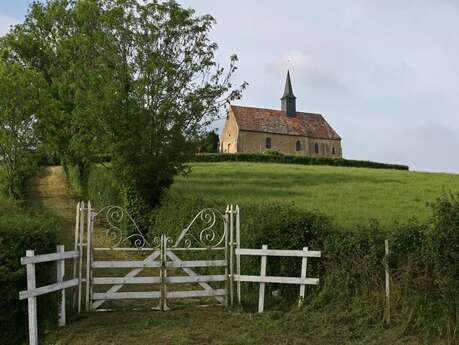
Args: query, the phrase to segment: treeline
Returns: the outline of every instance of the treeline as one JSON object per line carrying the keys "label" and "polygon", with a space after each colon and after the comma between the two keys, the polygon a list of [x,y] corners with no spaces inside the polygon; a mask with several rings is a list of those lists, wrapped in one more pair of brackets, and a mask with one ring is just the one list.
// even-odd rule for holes
{"label": "treeline", "polygon": [[323,165],[349,167],[357,167],[381,169],[409,170],[408,166],[403,165],[383,163],[359,160],[354,160],[320,157],[313,157],[294,155],[270,154],[249,154],[245,153],[231,154],[214,154],[210,153],[206,154],[202,153],[194,156],[191,161],[196,162],[220,162],[229,161],[252,162],[283,163],[290,164],[313,165]]}

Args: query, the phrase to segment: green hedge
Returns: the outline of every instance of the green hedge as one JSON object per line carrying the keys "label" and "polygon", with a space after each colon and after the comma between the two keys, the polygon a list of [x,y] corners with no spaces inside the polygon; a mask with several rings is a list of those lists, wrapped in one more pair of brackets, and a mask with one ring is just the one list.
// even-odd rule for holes
{"label": "green hedge", "polygon": [[[363,313],[368,327],[381,327],[384,310],[384,240],[389,239],[391,250],[390,260],[392,289],[392,318],[405,334],[419,334],[451,340],[457,323],[457,299],[459,295],[458,265],[459,253],[459,197],[443,196],[434,204],[432,219],[424,224],[414,219],[406,219],[386,230],[376,222],[345,229],[329,217],[317,211],[303,211],[292,205],[269,204],[246,207],[241,206],[241,246],[251,248],[261,248],[262,244],[267,244],[270,248],[299,249],[306,246],[314,250],[322,250],[322,259],[312,259],[308,261],[308,277],[320,277],[320,287],[307,287],[305,305],[315,310],[347,310],[350,315]],[[174,239],[193,218],[198,211],[206,207],[214,207],[224,210],[224,202],[211,205],[200,199],[177,198],[166,197],[161,208],[152,212],[152,223],[149,239],[164,232]],[[267,284],[266,303],[267,309],[281,306],[287,300],[292,306],[298,297],[298,286]],[[297,258],[270,258],[267,268],[267,275],[299,276],[301,261]],[[243,305],[249,310],[256,310],[258,285],[245,283],[242,287]],[[259,258],[242,257],[242,273],[259,275],[260,263]],[[273,290],[279,290],[281,298],[274,298]],[[199,231],[199,226],[193,230]]]}
{"label": "green hedge", "polygon": [[283,163],[288,164],[315,165],[342,166],[345,167],[356,167],[367,168],[384,169],[409,170],[409,167],[404,165],[381,163],[378,162],[355,160],[328,158],[302,156],[288,155],[256,154],[196,154],[192,160],[195,162],[219,162],[230,161],[253,162]]}
{"label": "green hedge", "polygon": [[[0,332],[1,343],[6,345],[19,343],[26,338],[28,333],[27,312],[27,301],[19,301],[19,291],[26,290],[26,268],[20,264],[20,258],[25,256],[25,250],[32,249],[38,254],[48,253],[56,251],[57,238],[56,233],[56,223],[48,218],[31,216],[23,210],[11,205],[8,213],[4,212],[4,208],[0,210]],[[41,330],[54,323],[57,313],[57,297],[51,294],[38,297],[38,318]],[[37,281],[37,286],[42,286],[55,282],[55,269],[47,264],[36,265]]]}

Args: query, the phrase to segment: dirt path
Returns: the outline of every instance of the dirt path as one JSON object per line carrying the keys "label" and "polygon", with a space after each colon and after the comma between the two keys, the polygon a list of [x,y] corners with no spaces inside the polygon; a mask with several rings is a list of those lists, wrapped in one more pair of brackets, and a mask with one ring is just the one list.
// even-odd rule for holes
{"label": "dirt path", "polygon": [[67,246],[73,242],[75,215],[76,199],[72,198],[71,193],[65,181],[64,171],[62,166],[43,167],[39,174],[31,180],[29,184],[28,201],[29,206],[35,211],[50,214],[58,219],[62,226],[61,238]]}

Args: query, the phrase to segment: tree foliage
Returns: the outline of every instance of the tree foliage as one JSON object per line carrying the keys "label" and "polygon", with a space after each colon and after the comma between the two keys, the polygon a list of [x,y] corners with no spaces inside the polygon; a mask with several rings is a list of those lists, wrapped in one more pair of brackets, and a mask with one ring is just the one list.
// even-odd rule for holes
{"label": "tree foliage", "polygon": [[50,105],[46,89],[40,76],[33,69],[25,68],[14,62],[7,62],[0,60],[0,169],[3,168],[5,176],[3,186],[8,195],[15,198],[22,197],[24,180],[33,173],[38,159],[37,150],[39,143],[37,135],[37,120]]}
{"label": "tree foliage", "polygon": [[3,42],[8,58],[37,71],[42,75],[57,106],[56,111],[40,120],[43,128],[43,139],[50,151],[57,152],[64,162],[78,166],[83,176],[87,167],[98,155],[107,154],[112,157],[111,166],[124,190],[124,200],[137,217],[142,217],[158,203],[163,191],[173,182],[173,176],[184,171],[184,164],[195,149],[190,143],[192,138],[200,135],[209,123],[218,117],[220,109],[229,101],[239,98],[246,84],[234,88],[230,80],[236,69],[237,56],[232,55],[226,68],[216,63],[215,54],[218,46],[208,38],[215,21],[210,15],[197,16],[192,9],[186,9],[173,1],[144,3],[133,0],[89,0],[85,1],[53,0],[43,4],[34,2],[23,24],[16,26]]}

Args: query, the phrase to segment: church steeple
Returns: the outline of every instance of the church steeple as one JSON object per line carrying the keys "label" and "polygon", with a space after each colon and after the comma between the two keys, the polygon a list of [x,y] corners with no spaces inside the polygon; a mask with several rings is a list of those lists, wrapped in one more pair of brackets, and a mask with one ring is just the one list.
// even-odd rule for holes
{"label": "church steeple", "polygon": [[284,113],[286,113],[287,116],[291,117],[295,117],[296,115],[296,97],[294,96],[290,77],[289,71],[287,71],[287,74],[285,86],[284,93],[281,99],[281,108]]}

